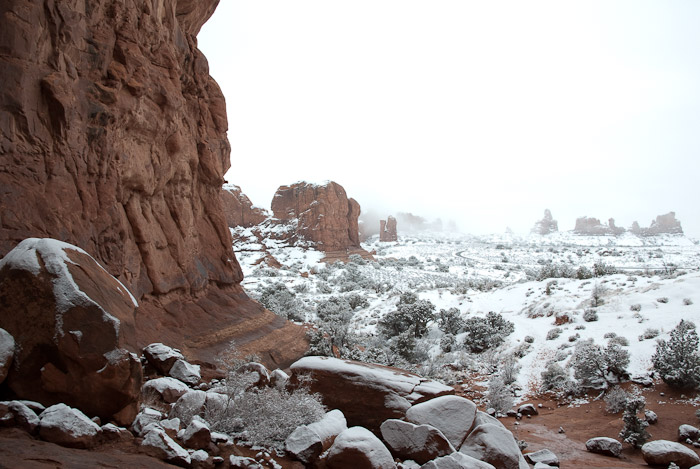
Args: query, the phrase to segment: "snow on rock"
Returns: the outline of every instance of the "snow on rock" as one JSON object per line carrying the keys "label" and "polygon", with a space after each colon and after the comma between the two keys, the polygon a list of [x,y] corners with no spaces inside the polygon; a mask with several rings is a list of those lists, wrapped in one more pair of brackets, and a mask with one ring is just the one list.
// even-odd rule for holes
{"label": "snow on rock", "polygon": [[619,457],[622,450],[622,444],[617,440],[607,437],[597,437],[589,439],[586,443],[586,449],[590,452],[613,457]]}
{"label": "snow on rock", "polygon": [[40,420],[36,413],[29,407],[20,401],[9,401],[7,405],[14,416],[15,424],[29,433],[34,433],[38,426],[39,426]]}
{"label": "snow on rock", "polygon": [[165,430],[152,424],[149,428],[142,441],[141,446],[147,449],[152,455],[161,459],[183,467],[188,467],[191,463],[191,458],[188,452],[179,445],[171,438],[166,434]]}
{"label": "snow on rock", "polygon": [[450,455],[437,458],[421,466],[421,469],[495,469],[495,467],[488,463],[481,461],[463,453],[458,452]]}
{"label": "snow on rock", "polygon": [[293,385],[298,385],[297,375],[308,375],[310,379],[310,391],[322,395],[325,407],[341,409],[350,425],[361,425],[378,432],[379,427],[384,420],[391,418],[402,418],[411,405],[442,395],[454,394],[454,389],[436,382],[402,370],[385,366],[326,357],[304,357],[291,366],[292,375],[289,382]]}
{"label": "snow on rock", "polygon": [[252,384],[257,387],[269,386],[271,377],[270,373],[265,366],[259,363],[255,362],[251,362],[243,365],[239,367],[236,371],[240,373],[252,373],[258,376],[258,378],[255,383]]}
{"label": "snow on rock", "polygon": [[102,425],[101,430],[103,439],[107,441],[129,441],[134,439],[133,434],[123,427],[119,427],[111,423],[107,423],[109,424]]}
{"label": "snow on rock", "polygon": [[179,380],[186,384],[193,386],[201,381],[200,366],[191,364],[182,359],[177,359],[168,372],[170,376]]}
{"label": "snow on rock", "polygon": [[166,403],[174,403],[189,390],[189,387],[181,381],[177,379],[169,377],[162,377],[150,380],[144,383],[142,387],[142,393],[144,397],[149,396],[158,396]]}
{"label": "snow on rock", "polygon": [[12,361],[14,355],[15,343],[13,336],[5,330],[0,328],[0,385],[5,379],[9,371]]}
{"label": "snow on rock", "polygon": [[423,464],[438,457],[451,454],[456,451],[454,447],[440,430],[430,425],[419,425],[395,419],[388,419],[380,427],[382,438],[392,453],[401,460],[412,460],[418,463]]}
{"label": "snow on rock", "polygon": [[0,327],[14,337],[16,353],[13,360],[15,371],[5,381],[17,397],[43,402],[63,402],[105,420],[113,419],[123,424],[135,416],[142,379],[141,363],[129,351],[136,342],[134,311],[137,303],[125,287],[82,249],[56,240],[31,238],[23,241],[0,261],[0,297],[4,298],[3,307],[13,314],[0,315]]}
{"label": "snow on rock", "polygon": [[460,447],[473,425],[477,409],[473,402],[460,396],[441,396],[412,406],[406,413],[406,420],[415,424],[427,424],[439,429],[456,449]]}
{"label": "snow on rock", "polygon": [[322,419],[307,425],[302,425],[296,428],[285,441],[285,449],[291,454],[304,463],[308,464],[315,460],[324,451],[328,449],[337,435],[347,429],[347,423],[342,411],[335,409],[326,413]]}
{"label": "snow on rock", "polygon": [[687,468],[694,465],[700,464],[700,458],[694,451],[679,443],[666,440],[656,440],[643,445],[641,449],[644,460],[650,465],[660,465],[666,467],[673,462],[681,468]]}
{"label": "snow on rock", "polygon": [[523,456],[511,432],[501,424],[484,423],[474,428],[468,436],[460,448],[459,451],[482,461],[488,462],[498,469],[528,469],[528,465]]}
{"label": "snow on rock", "polygon": [[359,467],[377,469],[393,469],[396,467],[392,455],[383,443],[371,432],[365,428],[356,426],[347,429],[337,436],[333,444],[328,451],[326,458],[327,467],[342,468],[354,468]]}
{"label": "snow on rock", "polygon": [[270,374],[270,385],[274,387],[284,388],[289,380],[289,375],[283,371],[279,369],[274,369]]}
{"label": "snow on rock", "polygon": [[527,415],[531,416],[538,415],[538,411],[536,407],[532,404],[530,403],[526,403],[528,404],[524,404],[519,407],[517,412],[524,416],[528,416]]}
{"label": "snow on rock", "polygon": [[555,453],[548,449],[544,449],[534,452],[526,453],[524,456],[527,462],[534,465],[539,463],[551,466],[559,466],[560,463],[558,458]]}
{"label": "snow on rock", "polygon": [[229,458],[230,469],[263,469],[263,466],[253,459],[248,457],[244,457],[232,455]]}
{"label": "snow on rock", "polygon": [[137,415],[132,424],[132,430],[135,434],[139,436],[143,436],[146,432],[146,428],[151,424],[160,422],[163,418],[163,414],[156,410],[151,408],[145,407]]}
{"label": "snow on rock", "polygon": [[39,435],[43,440],[58,444],[62,446],[80,448],[90,448],[96,445],[102,429],[79,410],[72,408],[62,403],[48,407],[39,417],[40,418],[39,427]]}
{"label": "snow on rock", "polygon": [[183,442],[187,447],[195,449],[203,449],[208,447],[212,440],[211,437],[211,431],[208,424],[200,418],[195,417],[184,431],[184,433],[181,438]]}
{"label": "snow on rock", "polygon": [[149,364],[153,366],[161,375],[167,375],[174,363],[178,360],[184,360],[184,357],[179,350],[172,348],[161,343],[152,343],[144,348],[143,352]]}
{"label": "snow on rock", "polygon": [[678,433],[678,441],[682,442],[686,442],[687,440],[696,441],[700,438],[700,429],[688,424],[684,424],[679,426]]}
{"label": "snow on rock", "polygon": [[193,464],[198,463],[202,464],[207,462],[209,458],[209,454],[205,451],[201,449],[195,451],[190,454],[191,459]]}
{"label": "snow on rock", "polygon": [[200,390],[191,390],[187,392],[176,401],[169,413],[169,418],[179,418],[183,424],[188,425],[192,421],[192,417],[203,412],[207,401],[207,393]]}

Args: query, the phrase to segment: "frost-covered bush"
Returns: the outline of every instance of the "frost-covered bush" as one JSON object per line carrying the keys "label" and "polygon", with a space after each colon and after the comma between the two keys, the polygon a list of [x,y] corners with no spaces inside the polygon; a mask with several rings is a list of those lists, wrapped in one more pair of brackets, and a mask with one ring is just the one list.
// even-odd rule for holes
{"label": "frost-covered bush", "polygon": [[692,305],[693,303],[692,299],[688,298],[684,298],[683,300],[683,304],[687,306]]}
{"label": "frost-covered bush", "polygon": [[539,281],[551,278],[576,278],[576,271],[569,265],[561,263],[561,264],[550,263],[544,265],[536,272],[528,276]]}
{"label": "frost-covered bush", "polygon": [[502,344],[507,336],[511,334],[514,330],[514,324],[504,319],[501,314],[490,312],[484,317],[473,317],[466,320],[464,329],[467,333],[463,344],[473,353],[479,353]]}
{"label": "frost-covered bush", "polygon": [[630,306],[630,310],[636,312],[642,311],[641,310],[641,304],[634,304]]}
{"label": "frost-covered bush", "polygon": [[591,292],[591,306],[596,307],[601,306],[604,302],[603,295],[606,293],[607,289],[603,286],[596,283],[593,288]]}
{"label": "frost-covered bush", "polygon": [[593,277],[593,274],[590,269],[589,269],[585,266],[579,266],[579,267],[576,271],[576,278],[580,280],[582,280],[589,279]]}
{"label": "frost-covered bush", "polygon": [[613,414],[616,414],[624,410],[630,397],[628,393],[624,391],[621,387],[615,386],[606,393],[604,400],[606,404],[606,411]]}
{"label": "frost-covered bush", "polygon": [[618,336],[611,338],[609,342],[611,344],[616,344],[624,347],[629,346],[629,340],[626,338],[622,336]]}
{"label": "frost-covered bush", "polygon": [[562,366],[554,362],[550,362],[541,374],[541,390],[543,391],[562,390],[568,387],[570,381],[568,373]]}
{"label": "frost-covered bush", "polygon": [[440,310],[437,316],[438,328],[445,333],[455,335],[460,333],[464,329],[465,322],[462,318],[460,313],[457,308],[452,307],[447,310],[443,309]]}
{"label": "frost-covered bush", "polygon": [[659,339],[656,351],[652,358],[653,367],[660,375],[664,382],[671,386],[681,388],[697,388],[700,384],[700,355],[698,351],[698,336],[693,322],[682,320],[670,333],[669,340]]}
{"label": "frost-covered bush", "polygon": [[447,353],[452,351],[456,344],[456,339],[454,335],[447,333],[441,338],[440,343],[440,348],[442,352]]}
{"label": "frost-covered bush", "polygon": [[303,303],[296,297],[294,293],[287,288],[286,285],[280,282],[275,282],[264,287],[260,290],[258,301],[271,311],[278,315],[291,320],[301,321],[305,320],[303,311],[304,307]]}
{"label": "frost-covered bush", "polygon": [[360,255],[358,254],[350,254],[349,259],[348,257],[349,262],[358,265],[364,265],[368,262]]}
{"label": "frost-covered bush", "polygon": [[535,339],[534,337],[527,335],[529,336],[525,336],[523,340],[525,340],[523,341],[530,344],[534,343]]}
{"label": "frost-covered bush", "polygon": [[667,297],[660,297],[659,299],[658,297],[656,301],[659,303],[666,304],[669,302],[669,298]]}
{"label": "frost-covered bush", "polygon": [[574,371],[574,376],[583,388],[595,388],[616,383],[626,376],[626,369],[629,363],[629,353],[616,344],[610,343],[607,347],[603,348],[595,343],[592,339],[580,342],[576,346],[570,364]]}
{"label": "frost-covered bush", "polygon": [[584,312],[583,317],[584,321],[589,322],[593,322],[598,321],[598,315],[596,311],[592,309],[586,309]]}
{"label": "frost-covered bush", "polygon": [[560,328],[554,328],[549,330],[546,336],[546,340],[553,340],[557,338],[561,335],[561,331],[562,332]]}
{"label": "frost-covered bush", "polygon": [[359,308],[366,308],[370,305],[366,297],[360,294],[355,293],[351,293],[345,297],[346,300],[350,307],[353,311]]}
{"label": "frost-covered bush", "polygon": [[654,328],[647,328],[642,335],[639,336],[639,340],[642,341],[646,339],[650,339],[655,338],[660,334],[659,330]]}
{"label": "frost-covered bush", "polygon": [[416,294],[409,292],[401,294],[396,310],[385,315],[378,323],[378,329],[385,337],[394,337],[411,329],[416,338],[422,337],[427,331],[427,326],[428,322],[434,319],[435,304],[427,300],[419,300]]}
{"label": "frost-covered bush", "polygon": [[501,364],[499,371],[499,375],[505,385],[510,385],[516,381],[519,372],[521,367],[515,354],[509,354],[502,359]]}
{"label": "frost-covered bush", "polygon": [[345,315],[350,316],[352,309],[346,297],[331,296],[327,299],[320,302],[319,303],[316,308],[317,315],[321,320],[325,320],[334,317]]}
{"label": "frost-covered bush", "polygon": [[610,332],[606,332],[603,337],[606,339],[611,339],[617,337],[617,335],[615,332],[609,331]]}
{"label": "frost-covered bush", "polygon": [[645,399],[641,396],[635,396],[629,398],[625,407],[623,418],[624,426],[619,435],[622,440],[636,448],[641,448],[650,437],[646,429],[649,424],[643,419],[639,418],[639,413],[644,411],[645,403]]}
{"label": "frost-covered bush", "polygon": [[500,376],[496,376],[489,381],[488,389],[486,395],[488,406],[496,410],[496,411],[504,414],[513,407],[513,394]]}
{"label": "frost-covered bush", "polygon": [[595,277],[600,277],[608,275],[612,275],[618,273],[615,267],[606,263],[602,261],[599,261],[594,264],[593,269],[593,273]]}

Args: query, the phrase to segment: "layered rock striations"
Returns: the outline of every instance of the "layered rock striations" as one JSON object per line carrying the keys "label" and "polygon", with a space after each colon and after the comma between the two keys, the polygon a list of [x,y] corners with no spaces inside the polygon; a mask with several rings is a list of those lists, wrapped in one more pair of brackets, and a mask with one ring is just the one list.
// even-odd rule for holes
{"label": "layered rock striations", "polygon": [[269,337],[288,325],[248,298],[241,287],[242,273],[233,252],[221,199],[222,176],[230,166],[224,96],[209,74],[207,60],[197,48],[196,34],[215,9],[219,0],[166,0],[162,2],[101,0],[45,2],[10,0],[0,3],[0,231],[0,257],[26,238],[55,238],[84,249],[132,292],[141,305],[135,312],[137,345],[161,341],[176,344],[195,358],[210,358],[232,338],[247,346],[286,350],[282,345],[304,334],[288,331],[271,341]]}

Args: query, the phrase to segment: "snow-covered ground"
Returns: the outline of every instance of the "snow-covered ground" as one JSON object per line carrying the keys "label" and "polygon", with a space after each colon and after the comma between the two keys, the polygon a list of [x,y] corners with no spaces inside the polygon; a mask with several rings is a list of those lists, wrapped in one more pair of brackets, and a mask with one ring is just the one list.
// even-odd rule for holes
{"label": "snow-covered ground", "polygon": [[[377,320],[395,309],[400,293],[409,291],[434,304],[438,313],[442,309],[457,308],[464,319],[493,311],[514,324],[515,329],[500,350],[504,353],[518,349],[526,352],[519,362],[521,366],[518,382],[525,393],[535,388],[548,361],[553,359],[565,365],[577,342],[590,338],[604,346],[614,335],[630,354],[629,373],[634,376],[648,373],[656,344],[654,335],[663,338],[684,318],[700,325],[700,246],[682,235],[642,238],[627,234],[622,236],[577,236],[569,232],[545,236],[533,235],[523,237],[512,235],[470,236],[451,233],[426,233],[402,236],[394,243],[383,243],[372,237],[362,246],[369,251],[376,251],[375,262],[360,261],[330,266],[321,263],[322,252],[279,245],[272,241],[266,242],[267,251],[283,265],[279,270],[258,263],[265,256],[257,250],[256,241],[241,241],[233,247],[245,273],[244,287],[254,295],[267,286],[282,282],[302,303],[303,317],[311,323],[316,319],[315,308],[318,303],[331,297],[357,293],[367,300],[369,306],[357,308],[350,319],[353,331],[367,335],[376,334]],[[582,266],[594,273],[596,264],[601,268],[614,267],[619,273],[591,278],[541,278],[544,266],[558,266],[573,273]],[[437,323],[431,323],[426,345],[433,357],[442,354]],[[585,321],[583,317],[586,309],[595,309],[597,321]],[[599,306],[592,308],[593,289],[600,294]],[[456,336],[458,345],[466,334]]]}

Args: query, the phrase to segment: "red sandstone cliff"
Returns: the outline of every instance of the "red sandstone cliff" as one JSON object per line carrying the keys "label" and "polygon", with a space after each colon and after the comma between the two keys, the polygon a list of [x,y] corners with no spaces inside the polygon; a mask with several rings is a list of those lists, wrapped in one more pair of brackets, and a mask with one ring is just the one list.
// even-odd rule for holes
{"label": "red sandstone cliff", "polygon": [[222,198],[224,213],[229,227],[234,228],[238,226],[245,227],[250,227],[262,223],[268,216],[267,212],[259,207],[255,207],[247,196],[242,191],[240,187],[232,184],[224,184],[222,192]]}
{"label": "red sandstone cliff", "polygon": [[[221,200],[222,179],[230,164],[224,97],[209,73],[207,60],[197,48],[196,34],[215,9],[219,0],[166,0],[160,3],[143,0],[68,0],[64,1],[8,0],[0,3],[0,246],[0,257],[27,237],[52,237],[83,248],[132,291],[142,306],[135,312],[138,346],[156,340],[177,345],[196,356],[207,358],[232,337],[253,348],[280,348],[280,338],[268,343],[268,336],[286,325],[247,297],[239,285],[243,276],[232,250]],[[298,332],[288,332],[285,336],[298,338]]]}

